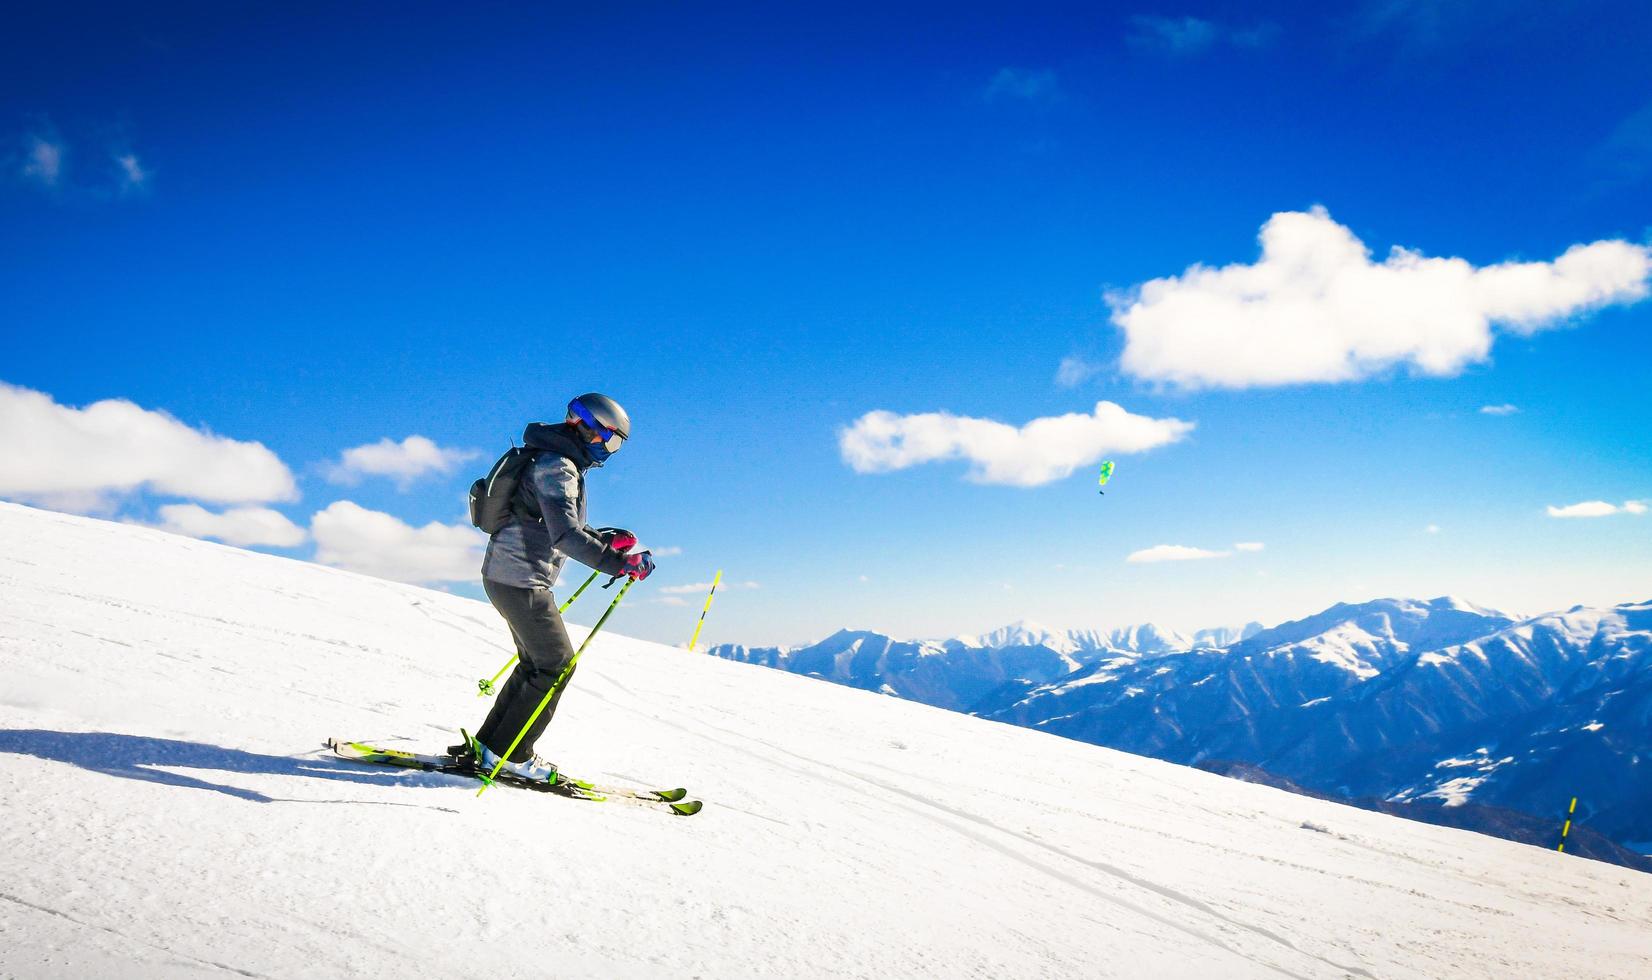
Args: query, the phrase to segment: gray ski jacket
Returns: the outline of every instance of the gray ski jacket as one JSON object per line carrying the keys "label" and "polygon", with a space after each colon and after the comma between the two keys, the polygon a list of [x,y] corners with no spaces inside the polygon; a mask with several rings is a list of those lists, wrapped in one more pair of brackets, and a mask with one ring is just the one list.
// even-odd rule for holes
{"label": "gray ski jacket", "polygon": [[[520,504],[512,518],[490,538],[482,566],[483,579],[520,588],[553,589],[567,557],[611,576],[621,573],[625,557],[607,546],[602,537],[586,524],[585,472],[594,462],[567,424],[532,423],[524,430],[523,445],[542,451],[524,473],[518,491]],[[519,514],[523,512],[542,515],[540,521]]]}

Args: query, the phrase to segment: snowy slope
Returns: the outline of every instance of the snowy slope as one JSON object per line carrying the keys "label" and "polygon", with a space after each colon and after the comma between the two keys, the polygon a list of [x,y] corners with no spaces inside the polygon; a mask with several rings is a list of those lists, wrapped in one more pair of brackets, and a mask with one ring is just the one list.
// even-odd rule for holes
{"label": "snowy slope", "polygon": [[0,504],[0,977],[333,977],[777,977],[1634,977],[1652,975],[1652,876],[1452,830],[1411,823],[917,704],[608,634],[593,644],[545,744],[569,771],[618,779],[685,781],[709,802],[704,814],[688,819],[497,789],[478,799],[466,781],[347,765],[317,750],[335,732],[435,747],[483,714],[473,683],[504,660],[503,629],[489,607],[473,601],[146,530]]}

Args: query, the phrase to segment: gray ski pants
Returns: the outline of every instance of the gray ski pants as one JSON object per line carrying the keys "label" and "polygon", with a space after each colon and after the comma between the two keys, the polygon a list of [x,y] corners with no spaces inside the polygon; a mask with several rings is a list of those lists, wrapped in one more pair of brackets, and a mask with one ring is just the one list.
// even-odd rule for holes
{"label": "gray ski pants", "polygon": [[[550,590],[512,586],[484,579],[484,592],[509,625],[520,659],[500,690],[484,723],[475,733],[478,740],[498,754],[505,752],[573,656],[575,652]],[[522,763],[532,757],[535,744],[549,723],[563,692],[559,690],[523,737],[509,761]]]}

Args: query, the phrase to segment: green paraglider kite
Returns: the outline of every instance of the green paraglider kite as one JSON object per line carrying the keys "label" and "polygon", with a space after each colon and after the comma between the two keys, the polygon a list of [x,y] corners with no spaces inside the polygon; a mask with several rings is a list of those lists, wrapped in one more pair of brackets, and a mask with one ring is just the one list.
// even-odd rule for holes
{"label": "green paraglider kite", "polygon": [[[1114,464],[1112,460],[1102,462],[1099,474],[1098,487],[1105,487],[1114,471]],[[1100,488],[1099,493],[1105,494],[1105,490]]]}

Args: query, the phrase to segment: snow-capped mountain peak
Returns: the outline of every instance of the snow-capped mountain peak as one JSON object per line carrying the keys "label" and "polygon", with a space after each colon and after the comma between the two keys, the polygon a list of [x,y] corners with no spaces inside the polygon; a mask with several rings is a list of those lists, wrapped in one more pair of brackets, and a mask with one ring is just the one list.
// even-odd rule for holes
{"label": "snow-capped mountain peak", "polygon": [[1108,635],[1108,643],[1112,648],[1145,656],[1184,652],[1192,648],[1193,639],[1177,631],[1149,623],[1144,623],[1112,630]]}
{"label": "snow-capped mountain peak", "polygon": [[1001,649],[1007,647],[1020,647],[1043,646],[1061,653],[1072,653],[1082,648],[1069,633],[1053,629],[1031,620],[1022,619],[993,631],[974,637],[972,645],[990,649]]}

